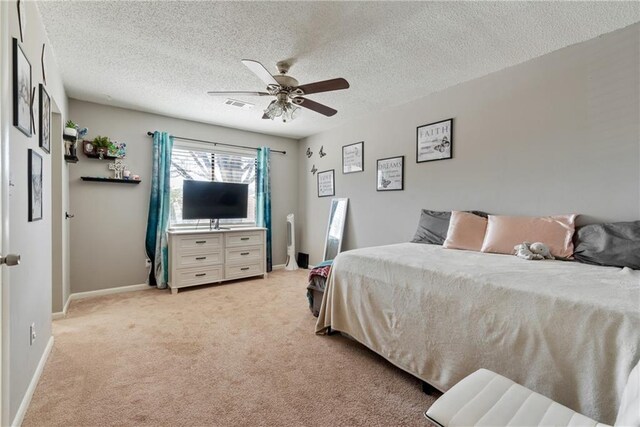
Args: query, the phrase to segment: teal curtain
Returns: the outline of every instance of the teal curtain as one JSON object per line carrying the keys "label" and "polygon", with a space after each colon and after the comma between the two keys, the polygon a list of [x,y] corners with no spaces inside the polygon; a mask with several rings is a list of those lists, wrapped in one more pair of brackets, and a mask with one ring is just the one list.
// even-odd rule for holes
{"label": "teal curtain", "polygon": [[155,131],[153,137],[153,157],[151,183],[151,189],[145,245],[147,256],[152,265],[147,284],[163,289],[167,287],[168,281],[168,244],[167,233],[169,222],[170,196],[170,170],[173,139],[168,133]]}
{"label": "teal curtain", "polygon": [[266,256],[267,272],[272,271],[272,237],[271,214],[271,200],[270,177],[270,149],[267,147],[260,147],[257,153],[257,180],[256,203],[256,220],[257,226],[266,228],[266,242],[267,252]]}

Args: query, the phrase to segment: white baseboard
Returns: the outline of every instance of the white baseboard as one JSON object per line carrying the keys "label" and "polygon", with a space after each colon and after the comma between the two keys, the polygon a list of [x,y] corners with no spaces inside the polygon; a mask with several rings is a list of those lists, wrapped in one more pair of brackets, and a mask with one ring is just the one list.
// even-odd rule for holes
{"label": "white baseboard", "polygon": [[53,346],[54,341],[54,337],[51,335],[32,378],[27,389],[11,425],[13,427],[19,427],[23,421],[40,378]]}
{"label": "white baseboard", "polygon": [[57,312],[52,314],[52,320],[56,320],[64,318],[66,316],[71,299],[71,295],[69,295],[65,304],[62,311],[61,312]]}
{"label": "white baseboard", "polygon": [[[272,270],[274,271],[277,270],[281,270],[285,269],[286,265],[284,264],[279,264],[281,265],[276,265],[272,266]],[[311,266],[309,266],[308,270],[309,269],[314,268]],[[297,268],[299,269],[303,269],[305,268],[299,267]]]}
{"label": "white baseboard", "polygon": [[137,291],[151,289],[154,288],[146,284],[138,284],[136,285],[131,285],[84,292],[74,293],[70,294],[64,307],[62,312],[52,313],[52,319],[55,320],[65,318],[68,310],[69,305],[72,300],[77,300],[120,293]]}
{"label": "white baseboard", "polygon": [[135,285],[124,286],[104,289],[92,291],[73,293],[69,296],[69,300],[76,300],[95,297],[120,293],[137,291],[151,289],[155,289],[147,284],[139,284]]}

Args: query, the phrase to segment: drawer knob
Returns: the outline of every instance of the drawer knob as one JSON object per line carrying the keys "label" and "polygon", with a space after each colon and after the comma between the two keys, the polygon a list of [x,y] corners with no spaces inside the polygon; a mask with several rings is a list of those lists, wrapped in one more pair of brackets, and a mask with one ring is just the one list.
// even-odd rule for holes
{"label": "drawer knob", "polygon": [[244,267],[240,269],[243,271],[245,271],[250,269],[250,267]]}
{"label": "drawer knob", "polygon": [[194,275],[197,277],[207,276],[206,275],[206,273],[199,273]]}
{"label": "drawer knob", "polygon": [[251,239],[248,237],[242,237],[241,240],[245,241]]}
{"label": "drawer knob", "polygon": [[194,243],[198,244],[202,244],[206,243],[206,240],[199,240],[201,241],[197,241]]}
{"label": "drawer knob", "polygon": [[251,253],[247,252],[244,252],[240,254],[243,256],[248,255]]}
{"label": "drawer knob", "polygon": [[194,259],[199,260],[205,260],[206,258],[206,256],[202,256],[204,257],[197,257]]}

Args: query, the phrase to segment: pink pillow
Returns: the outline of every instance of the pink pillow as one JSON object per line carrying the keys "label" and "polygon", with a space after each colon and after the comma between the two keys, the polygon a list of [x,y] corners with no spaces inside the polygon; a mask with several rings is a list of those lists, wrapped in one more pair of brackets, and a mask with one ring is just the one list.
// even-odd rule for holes
{"label": "pink pillow", "polygon": [[487,226],[487,219],[471,213],[459,211],[452,211],[446,239],[443,244],[443,248],[479,251],[481,249]]}
{"label": "pink pillow", "polygon": [[541,217],[509,216],[499,216],[489,215],[487,229],[481,251],[506,254],[513,254],[514,246],[526,242],[541,242],[547,245],[554,256],[561,258],[570,258],[573,254],[573,245],[572,238],[575,231],[575,214]]}

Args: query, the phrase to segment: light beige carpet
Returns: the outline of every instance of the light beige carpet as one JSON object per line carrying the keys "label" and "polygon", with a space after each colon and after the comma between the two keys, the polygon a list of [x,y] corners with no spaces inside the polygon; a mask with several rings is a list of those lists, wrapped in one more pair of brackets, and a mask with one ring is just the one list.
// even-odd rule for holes
{"label": "light beige carpet", "polygon": [[165,291],[151,290],[73,301],[66,319],[54,321],[55,344],[24,421],[24,426],[191,425],[195,426],[282,425],[381,425],[429,425],[422,413],[435,399],[422,393],[418,380],[398,369],[361,345],[341,336],[315,336],[314,331],[315,319],[308,309],[306,297],[306,271],[286,272],[281,270],[270,274],[268,278],[195,288],[172,295]]}

